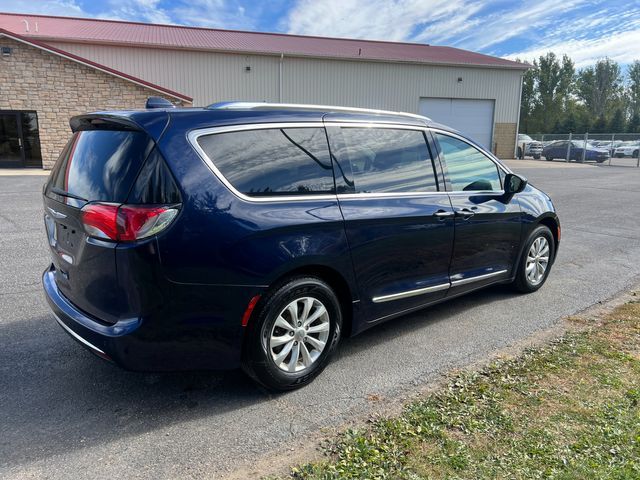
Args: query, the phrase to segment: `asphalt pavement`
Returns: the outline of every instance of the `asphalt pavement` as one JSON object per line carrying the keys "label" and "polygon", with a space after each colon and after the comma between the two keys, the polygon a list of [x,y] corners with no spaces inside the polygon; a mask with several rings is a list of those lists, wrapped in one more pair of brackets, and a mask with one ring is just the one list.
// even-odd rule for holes
{"label": "asphalt pavement", "polygon": [[510,165],[553,197],[564,229],[559,255],[546,285],[536,294],[520,295],[498,286],[384,324],[342,343],[333,362],[311,386],[284,395],[269,395],[237,372],[209,372],[170,374],[139,374],[122,371],[85,351],[58,326],[50,314],[41,289],[41,274],[49,260],[42,219],[41,188],[44,176],[0,176],[0,478],[87,478],[215,478],[279,452],[295,451],[321,431],[367,416],[373,398],[389,399],[429,384],[451,369],[465,366],[558,323],[559,319],[612,296],[640,281],[640,168],[593,166],[513,160]]}

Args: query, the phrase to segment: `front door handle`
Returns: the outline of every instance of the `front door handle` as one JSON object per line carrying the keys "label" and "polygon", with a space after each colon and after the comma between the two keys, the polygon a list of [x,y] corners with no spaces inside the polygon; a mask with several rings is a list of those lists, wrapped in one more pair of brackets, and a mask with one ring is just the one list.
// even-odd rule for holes
{"label": "front door handle", "polygon": [[442,221],[449,217],[451,217],[455,215],[454,211],[438,210],[433,215],[437,217]]}
{"label": "front door handle", "polygon": [[463,217],[463,219],[467,219],[475,215],[475,212],[468,208],[464,208],[457,211],[456,211],[455,215],[461,217]]}

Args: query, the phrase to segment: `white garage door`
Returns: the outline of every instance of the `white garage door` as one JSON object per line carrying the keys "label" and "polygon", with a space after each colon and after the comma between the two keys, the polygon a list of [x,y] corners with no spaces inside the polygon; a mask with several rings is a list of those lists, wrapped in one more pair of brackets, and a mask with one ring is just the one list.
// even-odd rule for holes
{"label": "white garage door", "polygon": [[460,131],[488,149],[492,148],[491,142],[494,116],[494,100],[447,99],[439,98],[420,98],[419,112],[435,121],[446,125]]}

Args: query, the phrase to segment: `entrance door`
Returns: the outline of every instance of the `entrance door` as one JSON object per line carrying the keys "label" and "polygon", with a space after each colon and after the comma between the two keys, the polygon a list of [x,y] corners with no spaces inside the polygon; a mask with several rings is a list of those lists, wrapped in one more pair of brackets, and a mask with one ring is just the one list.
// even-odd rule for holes
{"label": "entrance door", "polygon": [[42,167],[42,162],[39,135],[38,122],[36,112],[22,111],[0,111],[0,168],[5,167],[9,168],[24,167]]}
{"label": "entrance door", "polygon": [[19,132],[18,113],[0,113],[0,166],[5,167],[19,167],[23,165],[23,161],[22,140]]}

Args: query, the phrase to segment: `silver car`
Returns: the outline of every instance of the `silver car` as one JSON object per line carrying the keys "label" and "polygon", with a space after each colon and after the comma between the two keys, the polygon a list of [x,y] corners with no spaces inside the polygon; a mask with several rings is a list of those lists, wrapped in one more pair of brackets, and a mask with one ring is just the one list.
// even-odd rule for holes
{"label": "silver car", "polygon": [[542,153],[543,147],[542,143],[533,139],[529,136],[525,134],[518,134],[518,139],[517,158],[523,158],[526,156],[531,156],[535,159],[540,159]]}

